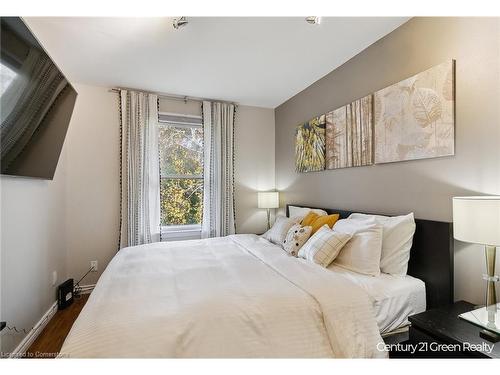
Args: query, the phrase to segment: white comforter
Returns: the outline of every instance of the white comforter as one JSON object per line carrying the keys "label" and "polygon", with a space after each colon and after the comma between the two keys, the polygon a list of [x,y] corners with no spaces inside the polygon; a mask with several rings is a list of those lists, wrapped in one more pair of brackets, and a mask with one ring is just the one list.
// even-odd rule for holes
{"label": "white comforter", "polygon": [[153,244],[122,249],[109,264],[71,330],[60,352],[61,357],[322,357],[384,357],[384,352],[377,351],[377,343],[382,342],[369,298],[362,289],[344,278],[318,266],[289,256],[278,247],[254,235],[235,235],[222,238]]}

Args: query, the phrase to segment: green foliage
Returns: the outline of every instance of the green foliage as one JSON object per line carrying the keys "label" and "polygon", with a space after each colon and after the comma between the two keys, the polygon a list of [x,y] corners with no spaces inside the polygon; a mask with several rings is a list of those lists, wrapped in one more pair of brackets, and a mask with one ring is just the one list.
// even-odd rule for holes
{"label": "green foliage", "polygon": [[202,218],[203,196],[203,179],[162,179],[161,184],[160,196],[161,202],[161,221],[162,225],[174,225],[197,224],[201,223]]}
{"label": "green foliage", "polygon": [[184,128],[172,126],[160,126],[159,139],[161,183],[160,193],[161,225],[174,225],[197,224],[201,223],[203,206],[203,135],[201,127]]}

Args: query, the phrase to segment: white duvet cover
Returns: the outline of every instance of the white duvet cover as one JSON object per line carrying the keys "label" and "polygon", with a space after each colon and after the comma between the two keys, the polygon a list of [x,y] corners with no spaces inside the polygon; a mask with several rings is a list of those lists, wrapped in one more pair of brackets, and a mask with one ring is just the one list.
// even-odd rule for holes
{"label": "white duvet cover", "polygon": [[385,353],[377,350],[377,344],[382,341],[368,295],[359,287],[345,278],[319,266],[287,255],[282,249],[255,235],[234,235],[222,238],[152,244],[122,249],[109,264],[71,330],[60,352],[60,357],[172,357],[204,358],[211,357],[286,357],[293,358],[316,357],[384,357]]}

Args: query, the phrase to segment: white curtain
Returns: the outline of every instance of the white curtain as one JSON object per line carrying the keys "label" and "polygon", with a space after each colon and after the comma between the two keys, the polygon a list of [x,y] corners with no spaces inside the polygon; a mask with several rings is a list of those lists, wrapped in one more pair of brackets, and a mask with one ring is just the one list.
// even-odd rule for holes
{"label": "white curtain", "polygon": [[160,192],[158,138],[158,99],[156,95],[126,90],[120,91],[121,150],[121,211],[119,248],[160,241]]}
{"label": "white curtain", "polygon": [[202,238],[226,236],[235,233],[234,188],[234,124],[235,106],[231,104],[203,101],[204,155],[204,194],[203,205]]}

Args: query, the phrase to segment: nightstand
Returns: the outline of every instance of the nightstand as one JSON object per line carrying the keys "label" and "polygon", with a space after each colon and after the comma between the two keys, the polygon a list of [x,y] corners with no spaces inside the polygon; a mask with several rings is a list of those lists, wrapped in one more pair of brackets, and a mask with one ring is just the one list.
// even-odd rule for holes
{"label": "nightstand", "polygon": [[[396,353],[392,357],[419,358],[500,358],[500,341],[496,344],[483,339],[479,335],[481,328],[459,318],[458,315],[471,310],[475,308],[473,304],[464,301],[460,301],[445,307],[433,309],[408,317],[411,324],[409,331],[409,340],[401,344],[404,349]],[[411,349],[415,349],[413,353]]]}

